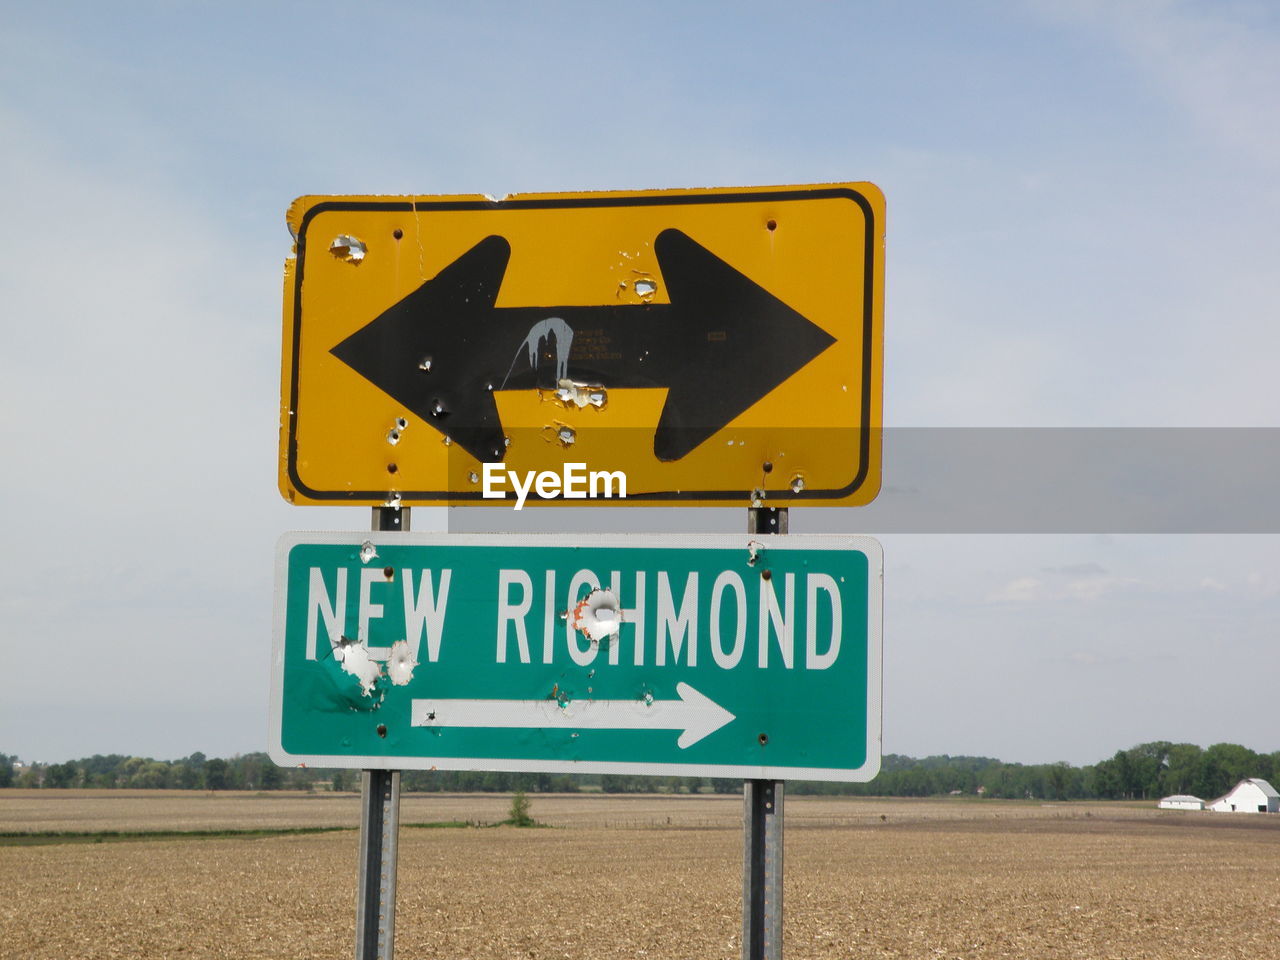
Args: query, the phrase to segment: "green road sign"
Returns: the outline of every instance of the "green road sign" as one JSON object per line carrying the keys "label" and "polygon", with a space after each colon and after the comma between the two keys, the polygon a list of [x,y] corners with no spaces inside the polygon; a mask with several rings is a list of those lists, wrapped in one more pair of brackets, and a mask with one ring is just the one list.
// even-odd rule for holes
{"label": "green road sign", "polygon": [[578,772],[864,781],[876,775],[880,762],[882,552],[876,540],[849,535],[500,536],[342,533],[284,535],[278,547],[270,753],[277,764],[366,768]]}

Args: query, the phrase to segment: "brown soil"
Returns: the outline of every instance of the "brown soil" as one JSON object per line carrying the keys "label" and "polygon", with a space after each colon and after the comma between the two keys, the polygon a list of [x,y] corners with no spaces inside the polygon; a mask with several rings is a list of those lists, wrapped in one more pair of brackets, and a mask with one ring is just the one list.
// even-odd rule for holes
{"label": "brown soil", "polygon": [[[786,800],[786,956],[790,958],[1280,958],[1280,816],[1167,813],[1136,805],[842,800],[790,797]],[[736,958],[741,952],[741,800],[709,797],[533,797],[532,815],[559,829],[403,829],[401,833],[396,953],[400,958]],[[356,833],[0,848],[0,956],[17,958],[200,957],[349,957],[353,953]],[[0,791],[0,830],[189,829],[355,824],[359,803],[354,797],[162,795]],[[406,797],[403,821],[501,820],[508,797]]]}

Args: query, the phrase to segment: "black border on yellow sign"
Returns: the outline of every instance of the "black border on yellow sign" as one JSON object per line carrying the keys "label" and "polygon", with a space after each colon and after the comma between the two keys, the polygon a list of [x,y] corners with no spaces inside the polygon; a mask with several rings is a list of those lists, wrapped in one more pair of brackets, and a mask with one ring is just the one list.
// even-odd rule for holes
{"label": "black border on yellow sign", "polygon": [[[874,209],[862,194],[849,188],[825,188],[725,193],[658,194],[639,196],[611,195],[505,200],[324,201],[310,208],[303,217],[296,236],[296,265],[294,278],[289,410],[297,412],[299,391],[302,290],[307,248],[307,226],[315,216],[328,211],[396,212],[455,211],[650,206],[835,199],[850,199],[863,210],[865,227],[863,270],[861,412],[858,473],[844,488],[792,491],[788,489],[768,492],[770,501],[835,500],[849,497],[865,483],[870,466],[871,421],[873,370],[876,227]],[[332,502],[382,500],[387,490],[316,490],[302,482],[297,470],[297,415],[289,416],[286,467],[292,487],[311,500]],[[750,489],[652,492],[629,495],[626,500],[598,501],[616,506],[636,501],[725,501],[750,497]],[[398,491],[404,501],[479,501],[500,506],[504,501],[484,499],[480,491]]]}

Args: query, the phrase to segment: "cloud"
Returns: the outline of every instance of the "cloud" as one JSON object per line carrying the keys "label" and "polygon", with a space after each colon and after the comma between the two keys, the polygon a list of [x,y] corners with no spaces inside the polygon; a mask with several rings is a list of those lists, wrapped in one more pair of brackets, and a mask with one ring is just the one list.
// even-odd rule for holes
{"label": "cloud", "polygon": [[[1139,578],[1110,576],[1094,564],[1084,564],[1077,567],[1050,568],[1056,578],[1055,582],[1047,582],[1039,578],[1027,576],[1013,578],[986,595],[986,602],[990,604],[1044,604],[1067,601],[1095,602],[1108,595],[1148,587],[1147,583]],[[1076,569],[1078,574],[1062,580],[1063,571]]]}
{"label": "cloud", "polygon": [[1274,597],[1280,594],[1280,573],[1274,570],[1256,570],[1249,573],[1246,578],[1246,583],[1251,593],[1265,597]]}
{"label": "cloud", "polygon": [[1101,566],[1095,562],[1085,562],[1083,563],[1041,568],[1042,572],[1055,575],[1072,577],[1105,575],[1107,571]]}
{"label": "cloud", "polygon": [[1135,578],[1093,576],[1074,580],[1066,584],[1062,592],[1063,597],[1090,602],[1095,601],[1106,595],[1131,588],[1142,586],[1143,581]]}
{"label": "cloud", "polygon": [[1046,599],[1045,583],[1033,577],[1022,577],[1007,582],[1001,587],[987,595],[987,602],[999,604],[1021,604],[1034,602]]}
{"label": "cloud", "polygon": [[1113,0],[1052,1],[1036,4],[1049,18],[1076,22],[1106,31],[1160,91],[1217,145],[1225,145],[1239,156],[1266,168],[1280,163],[1280,124],[1276,124],[1276,110],[1280,97],[1280,40],[1265,21],[1266,7],[1228,3],[1177,3],[1166,0],[1117,2]]}

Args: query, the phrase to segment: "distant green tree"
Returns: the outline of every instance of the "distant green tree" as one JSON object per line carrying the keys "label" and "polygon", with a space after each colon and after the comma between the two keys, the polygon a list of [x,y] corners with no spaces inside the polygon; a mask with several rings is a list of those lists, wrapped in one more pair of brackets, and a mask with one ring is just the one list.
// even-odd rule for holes
{"label": "distant green tree", "polygon": [[1205,799],[1213,799],[1226,793],[1242,779],[1258,776],[1258,772],[1264,764],[1263,758],[1253,751],[1238,744],[1230,743],[1218,743],[1210,746],[1204,752],[1200,775],[1197,782],[1199,790],[1198,795]]}
{"label": "distant green tree", "polygon": [[1064,762],[1049,765],[1045,769],[1045,780],[1047,787],[1046,795],[1049,799],[1060,800],[1068,799],[1068,788],[1070,781],[1070,765]]}
{"label": "distant green tree", "polygon": [[613,774],[603,774],[600,780],[602,792],[609,793],[641,792],[647,789],[653,789],[649,784],[649,778],[636,776]]}
{"label": "distant green tree", "polygon": [[1155,741],[1137,745],[1126,752],[1130,755],[1132,774],[1132,795],[1136,798],[1151,799],[1161,795],[1163,776],[1173,744],[1166,741]]}
{"label": "distant green tree", "polygon": [[105,755],[96,754],[81,762],[87,785],[110,788],[119,785],[121,767],[127,758],[119,754]]}
{"label": "distant green tree", "polygon": [[273,762],[269,761],[260,768],[259,788],[263,790],[281,790],[284,786],[284,771]]}
{"label": "distant green tree", "polygon": [[123,759],[118,768],[118,781],[121,786],[131,786],[134,778],[141,772],[149,761],[143,757],[131,756]]}
{"label": "distant green tree", "polygon": [[350,792],[354,790],[356,785],[356,778],[355,771],[347,769],[334,770],[331,781],[332,790],[335,792]]}
{"label": "distant green tree", "polygon": [[168,764],[160,761],[145,761],[141,767],[131,776],[128,782],[128,787],[140,789],[160,789],[167,788],[170,784],[170,768]]}
{"label": "distant green tree", "polygon": [[604,793],[617,793],[624,792],[625,788],[625,778],[619,775],[613,774],[605,774],[601,776],[601,788]]}
{"label": "distant green tree", "polygon": [[203,788],[203,770],[193,766],[189,759],[173,764],[170,773],[171,786],[177,789],[191,790]]}
{"label": "distant green tree", "polygon": [[1198,776],[1203,760],[1203,750],[1196,744],[1181,743],[1170,745],[1161,777],[1160,792],[1162,796],[1191,793],[1196,789]]}
{"label": "distant green tree", "polygon": [[512,796],[507,823],[517,827],[528,827],[535,826],[536,822],[530,814],[530,802],[524,791],[517,790]]}
{"label": "distant green tree", "polygon": [[512,774],[500,771],[490,771],[483,774],[480,784],[479,789],[486,792],[504,792],[512,789]]}
{"label": "distant green tree", "polygon": [[63,763],[50,765],[46,770],[44,782],[44,787],[63,789],[75,786],[80,774],[80,769],[74,762],[68,761]]}
{"label": "distant green tree", "polygon": [[229,763],[229,772],[228,779],[233,789],[258,789],[261,783],[261,777],[264,761],[269,763],[264,754],[250,753],[234,757]]}
{"label": "distant green tree", "polygon": [[13,786],[14,776],[14,772],[12,764],[12,758],[6,755],[0,754],[0,788],[7,788]]}
{"label": "distant green tree", "polygon": [[214,758],[207,761],[205,765],[205,785],[207,789],[215,791],[228,789],[228,765],[226,761],[220,758]]}

